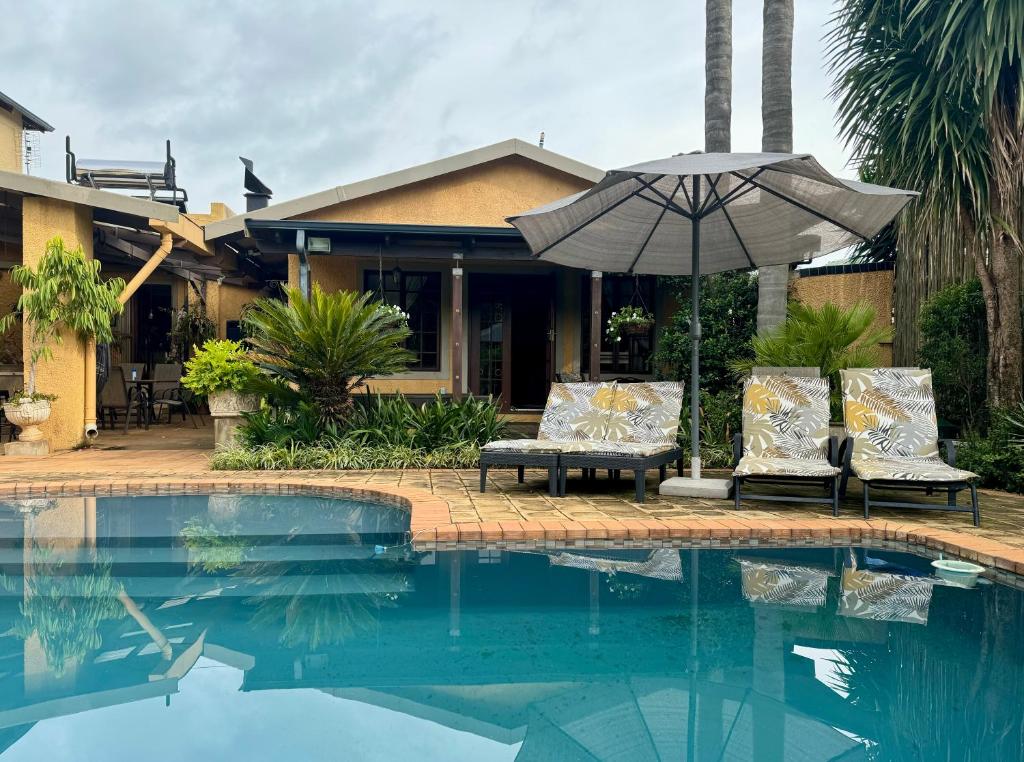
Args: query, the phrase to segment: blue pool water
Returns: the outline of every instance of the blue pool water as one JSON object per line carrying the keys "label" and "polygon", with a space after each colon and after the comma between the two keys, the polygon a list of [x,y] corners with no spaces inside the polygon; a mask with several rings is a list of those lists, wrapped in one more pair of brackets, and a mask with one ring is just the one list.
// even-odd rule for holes
{"label": "blue pool water", "polygon": [[872,549],[415,552],[403,544],[409,518],[403,510],[368,503],[310,498],[192,496],[103,499],[67,498],[0,505],[0,761],[17,760],[500,760],[1024,760],[1024,594],[991,582],[969,589],[939,584],[924,558]]}

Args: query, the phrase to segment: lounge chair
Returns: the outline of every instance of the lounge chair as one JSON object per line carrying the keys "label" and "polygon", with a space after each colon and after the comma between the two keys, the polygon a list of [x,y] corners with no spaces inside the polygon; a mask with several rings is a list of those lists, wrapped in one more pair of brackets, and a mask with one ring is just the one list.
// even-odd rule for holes
{"label": "lounge chair", "polygon": [[[830,504],[834,515],[838,515],[839,475],[837,441],[828,434],[829,412],[829,385],[827,379],[784,376],[751,376],[744,384],[742,415],[742,432],[735,435],[733,443],[735,464],[733,477],[735,507],[739,510],[742,498],[781,502],[809,502]],[[750,481],[761,483],[779,483],[788,484],[814,482],[824,485],[829,491],[827,498],[802,495],[742,494],[743,484]]]}
{"label": "lounge chair", "polygon": [[615,383],[604,436],[568,442],[561,446],[559,490],[564,496],[567,473],[570,468],[581,468],[596,475],[596,469],[606,469],[616,476],[622,470],[631,470],[634,476],[636,502],[643,503],[645,498],[646,471],[657,467],[661,480],[666,478],[668,465],[674,462],[682,475],[682,451],[677,442],[683,387],[677,382],[643,382],[639,383]]}
{"label": "lounge chair", "polygon": [[525,466],[547,468],[549,476],[549,495],[556,496],[560,495],[559,474],[559,456],[565,445],[581,441],[603,439],[615,392],[615,383],[552,383],[536,439],[506,439],[488,443],[482,448],[480,462],[480,493],[485,492],[487,473],[489,466],[518,466],[518,481],[523,482]]}
{"label": "lounge chair", "polygon": [[[940,458],[938,434],[931,374],[930,370],[880,368],[876,369],[854,369],[842,371],[845,425],[847,434],[843,456],[843,474],[839,493],[844,495],[850,473],[862,480],[864,515],[868,519],[872,504],[878,507],[930,509],[972,513],[974,526],[981,525],[976,485],[977,475],[955,466],[956,449],[954,440],[944,440],[946,460]],[[918,502],[870,501],[871,487],[908,490],[922,490],[931,495],[936,490],[947,491],[946,505]],[[971,491],[971,507],[957,505],[957,493],[965,488]]]}

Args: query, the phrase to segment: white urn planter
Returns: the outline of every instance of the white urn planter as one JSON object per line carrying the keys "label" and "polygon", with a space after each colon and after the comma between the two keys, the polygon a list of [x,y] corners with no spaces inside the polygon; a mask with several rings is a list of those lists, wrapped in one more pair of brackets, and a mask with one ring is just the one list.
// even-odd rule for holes
{"label": "white urn planter", "polygon": [[39,426],[50,418],[51,409],[50,400],[30,400],[26,399],[21,401],[17,400],[5,403],[3,407],[5,416],[9,421],[20,429],[18,441],[5,444],[5,453],[10,455],[19,454],[31,455],[49,453],[49,447]]}
{"label": "white urn planter", "polygon": [[215,440],[216,445],[222,447],[232,447],[235,443],[235,433],[243,421],[242,413],[256,411],[259,407],[260,399],[258,395],[240,393],[232,390],[224,390],[211,393],[208,397],[208,401],[211,417],[214,418]]}

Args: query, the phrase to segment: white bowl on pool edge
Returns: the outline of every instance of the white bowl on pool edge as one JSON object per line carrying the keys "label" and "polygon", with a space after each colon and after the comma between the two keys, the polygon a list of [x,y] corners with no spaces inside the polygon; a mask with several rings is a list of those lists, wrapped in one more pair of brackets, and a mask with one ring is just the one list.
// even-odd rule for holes
{"label": "white bowl on pool edge", "polygon": [[936,571],[937,576],[943,580],[967,587],[973,587],[977,582],[979,575],[985,571],[985,567],[969,562],[951,559],[939,559],[931,562]]}

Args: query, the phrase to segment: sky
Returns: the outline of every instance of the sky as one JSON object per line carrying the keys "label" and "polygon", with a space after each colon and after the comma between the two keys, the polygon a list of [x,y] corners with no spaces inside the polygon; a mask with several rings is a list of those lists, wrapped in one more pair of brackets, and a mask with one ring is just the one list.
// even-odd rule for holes
{"label": "sky", "polygon": [[[544,130],[547,148],[605,170],[703,147],[704,2],[700,0],[548,0],[544,2],[381,0],[375,3],[235,0],[157,2],[0,0],[0,90],[56,128],[41,138],[41,162],[32,173],[63,179],[65,134],[79,158],[163,160],[165,139],[171,139],[180,184],[189,191],[191,212],[204,212],[211,201],[224,201],[237,212],[244,209],[240,155],[253,159],[258,174],[280,201],[515,137],[535,143]],[[798,0],[794,36],[794,150],[814,154],[833,174],[856,176],[837,137],[823,42],[833,4],[825,0]],[[734,0],[733,151],[760,151],[761,1]]]}

